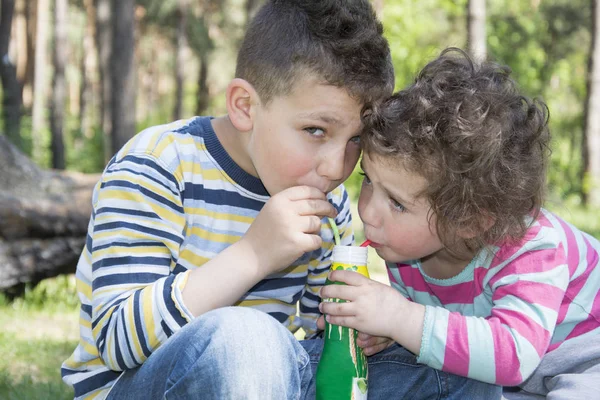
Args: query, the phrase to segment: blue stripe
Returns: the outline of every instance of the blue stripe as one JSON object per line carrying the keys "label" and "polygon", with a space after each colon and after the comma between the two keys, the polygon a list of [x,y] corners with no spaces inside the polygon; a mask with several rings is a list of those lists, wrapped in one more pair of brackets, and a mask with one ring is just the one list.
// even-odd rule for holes
{"label": "blue stripe", "polygon": [[81,310],[86,314],[91,317],[92,313],[92,307],[93,306],[89,305],[82,304],[81,306]]}
{"label": "blue stripe", "polygon": [[[118,378],[122,373],[110,370],[107,370],[90,377],[89,377],[82,381],[78,382],[73,385],[76,398],[77,397],[84,396],[90,392],[104,386],[108,383]],[[62,377],[66,376],[63,371]],[[80,374],[80,371],[75,372]]]}
{"label": "blue stripe", "polygon": [[115,257],[105,258],[93,264],[95,265],[100,263],[100,267],[109,267],[121,265],[128,265],[141,264],[141,266],[170,266],[171,260],[172,259],[164,257],[142,256],[125,256],[121,257]]}
{"label": "blue stripe", "polygon": [[187,324],[187,320],[182,316],[180,311],[175,305],[171,296],[173,283],[177,275],[171,274],[165,281],[163,289],[163,300],[166,306],[169,313],[180,327],[181,327]]}
{"label": "blue stripe", "polygon": [[[146,173],[140,171],[136,171],[130,168],[125,167],[123,168],[115,169],[113,173],[125,171],[137,176],[141,176],[158,184],[169,191],[175,196],[180,196],[180,192],[178,190],[174,190],[170,187],[165,185],[165,182],[159,180],[155,177]],[[176,186],[174,187],[178,188],[177,180],[175,182]],[[172,184],[173,182],[171,179],[170,181]]]}
{"label": "blue stripe", "polygon": [[108,213],[113,213],[127,215],[146,217],[156,219],[161,219],[156,213],[152,212],[138,210],[121,208],[111,207],[103,207],[98,209],[97,213],[98,215]]}
{"label": "blue stripe", "polygon": [[203,184],[197,184],[186,182],[183,194],[184,200],[201,200],[211,204],[216,204],[222,207],[230,206],[233,207],[238,207],[260,211],[264,205],[266,201],[258,200],[243,196],[239,193],[220,189],[206,189]]}
{"label": "blue stripe", "polygon": [[289,315],[285,313],[279,312],[270,312],[268,314],[276,319],[281,323],[285,322],[288,319]]}
{"label": "blue stripe", "polygon": [[158,245],[165,247],[162,242],[150,241],[145,242],[110,242],[110,243],[95,247],[92,250],[92,252],[99,251],[111,247],[127,247],[131,248],[140,247],[154,247]]}
{"label": "blue stripe", "polygon": [[168,337],[172,336],[173,332],[168,326],[164,320],[162,320],[160,324],[163,331],[164,331],[166,336]]}
{"label": "blue stripe", "polygon": [[250,289],[249,292],[254,293],[258,292],[262,292],[279,289],[286,288],[294,286],[303,287],[306,281],[306,276],[290,278],[284,277],[273,279],[266,279],[259,282]]}
{"label": "blue stripe", "polygon": [[304,298],[308,299],[308,300],[317,302],[317,303],[321,302],[321,297],[312,293],[308,291],[307,290],[304,294]]}
{"label": "blue stripe", "polygon": [[119,341],[119,336],[116,331],[114,335],[113,335],[115,343],[115,351],[116,361],[119,368],[119,369],[123,370],[127,369],[127,367],[121,354],[121,351]]}
{"label": "blue stripe", "polygon": [[94,289],[96,289],[113,285],[138,284],[149,284],[154,282],[159,279],[164,277],[164,274],[157,274],[145,272],[143,273],[138,273],[128,272],[130,273],[117,274],[113,274],[96,278],[94,281]]}
{"label": "blue stripe", "polygon": [[[128,332],[126,328],[126,324],[127,318],[126,320],[124,308],[121,308],[120,313],[120,325],[122,329],[125,338],[127,338],[125,341],[128,352],[133,363],[137,364],[138,366],[138,363],[131,347],[131,343],[132,337]],[[121,352],[119,348],[117,346],[117,353],[120,354]]]}
{"label": "blue stripe", "polygon": [[143,157],[138,157],[134,155],[128,155],[119,160],[119,163],[130,162],[141,165],[148,166],[174,184],[174,187],[179,187],[179,183],[171,172],[165,169],[153,160]]}
{"label": "blue stripe", "polygon": [[122,229],[128,229],[130,230],[148,234],[154,236],[163,238],[174,242],[180,245],[182,241],[181,237],[168,233],[162,230],[157,229],[148,227],[138,224],[134,223],[130,223],[121,221],[100,224],[96,226],[95,232],[99,232],[107,230]]}
{"label": "blue stripe", "polygon": [[137,290],[134,294],[133,300],[134,302],[133,308],[134,312],[134,319],[135,327],[143,353],[145,357],[149,357],[152,351],[148,348],[142,321],[140,313],[141,301],[140,299],[141,295],[141,291]]}
{"label": "blue stripe", "polygon": [[150,198],[160,203],[173,210],[183,214],[183,207],[176,204],[162,196],[158,195],[158,194],[143,187],[138,184],[127,181],[121,180],[112,180],[106,182],[102,184],[102,188],[114,187],[115,188],[127,188],[137,190],[146,197]]}

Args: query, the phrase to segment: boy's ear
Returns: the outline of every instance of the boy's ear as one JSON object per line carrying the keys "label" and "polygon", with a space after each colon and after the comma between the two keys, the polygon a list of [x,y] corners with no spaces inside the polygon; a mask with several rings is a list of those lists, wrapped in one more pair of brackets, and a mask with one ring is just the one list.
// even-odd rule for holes
{"label": "boy's ear", "polygon": [[244,132],[249,131],[253,128],[254,107],[259,103],[259,98],[257,93],[253,87],[248,81],[238,78],[234,78],[227,87],[226,96],[226,105],[229,118],[231,122],[237,130]]}

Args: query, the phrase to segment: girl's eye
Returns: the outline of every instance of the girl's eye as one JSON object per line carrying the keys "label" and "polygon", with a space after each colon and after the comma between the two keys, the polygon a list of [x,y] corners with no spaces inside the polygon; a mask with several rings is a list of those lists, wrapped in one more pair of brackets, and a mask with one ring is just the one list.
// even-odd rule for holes
{"label": "girl's eye", "polygon": [[360,136],[355,136],[350,139],[350,142],[356,144],[356,145],[360,145],[361,141],[361,140]]}
{"label": "girl's eye", "polygon": [[406,210],[406,208],[400,203],[392,198],[390,198],[390,201],[394,211],[401,212],[407,211]]}
{"label": "girl's eye", "polygon": [[324,136],[325,133],[323,129],[316,127],[310,127],[303,129],[311,135],[311,136],[320,137]]}
{"label": "girl's eye", "polygon": [[371,181],[367,175],[362,171],[360,171],[359,174],[360,175],[363,177],[363,184],[368,185],[372,184],[371,183]]}

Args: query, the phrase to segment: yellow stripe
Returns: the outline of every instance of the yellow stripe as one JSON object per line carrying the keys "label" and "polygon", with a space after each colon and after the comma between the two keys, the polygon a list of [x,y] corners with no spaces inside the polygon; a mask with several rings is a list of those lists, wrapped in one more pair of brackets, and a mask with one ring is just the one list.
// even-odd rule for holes
{"label": "yellow stripe", "polygon": [[181,261],[185,261],[189,264],[194,265],[192,266],[198,267],[202,265],[210,260],[210,258],[204,257],[198,255],[190,249],[187,248],[180,252],[179,259]]}
{"label": "yellow stripe", "polygon": [[128,307],[129,311],[128,324],[128,330],[131,336],[131,341],[135,346],[135,351],[136,349],[138,359],[142,360],[146,358],[145,357],[141,348],[140,340],[137,331],[134,320],[134,306],[135,304],[133,295],[128,300],[129,302]]}
{"label": "yellow stripe", "polygon": [[206,230],[199,227],[192,227],[189,231],[189,235],[194,235],[198,237],[212,242],[225,243],[231,244],[237,242],[240,238],[240,236],[230,235],[211,232]]}
{"label": "yellow stripe", "polygon": [[92,289],[91,285],[87,283],[76,277],[76,287],[78,292],[82,294],[89,300],[91,300],[92,296]]}
{"label": "yellow stripe", "polygon": [[153,301],[154,291],[154,286],[150,286],[142,290],[140,298],[142,305],[144,320],[144,324],[145,332],[148,337],[148,346],[151,351],[156,348],[159,344],[158,338],[156,337],[155,330],[155,324],[152,305],[154,300]]}
{"label": "yellow stripe", "polygon": [[217,212],[207,210],[204,208],[195,207],[195,208],[186,209],[186,214],[207,217],[216,220],[220,220],[228,222],[232,222],[232,221],[250,224],[254,221],[254,217],[243,216],[234,214]]}

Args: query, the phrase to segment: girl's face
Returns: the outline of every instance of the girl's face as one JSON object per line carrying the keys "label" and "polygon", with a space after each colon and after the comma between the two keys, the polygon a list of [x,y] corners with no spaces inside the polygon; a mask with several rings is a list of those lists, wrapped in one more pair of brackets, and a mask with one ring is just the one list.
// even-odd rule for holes
{"label": "girl's face", "polygon": [[417,174],[409,172],[400,165],[394,166],[384,158],[378,156],[370,157],[369,154],[364,154],[361,164],[364,175],[358,206],[359,215],[364,224],[365,237],[373,242],[371,246],[375,248],[379,256],[389,262],[402,262],[427,258],[434,258],[444,252],[442,244],[436,232],[435,217],[429,218],[430,207],[428,201],[416,195],[426,187],[427,181]]}

